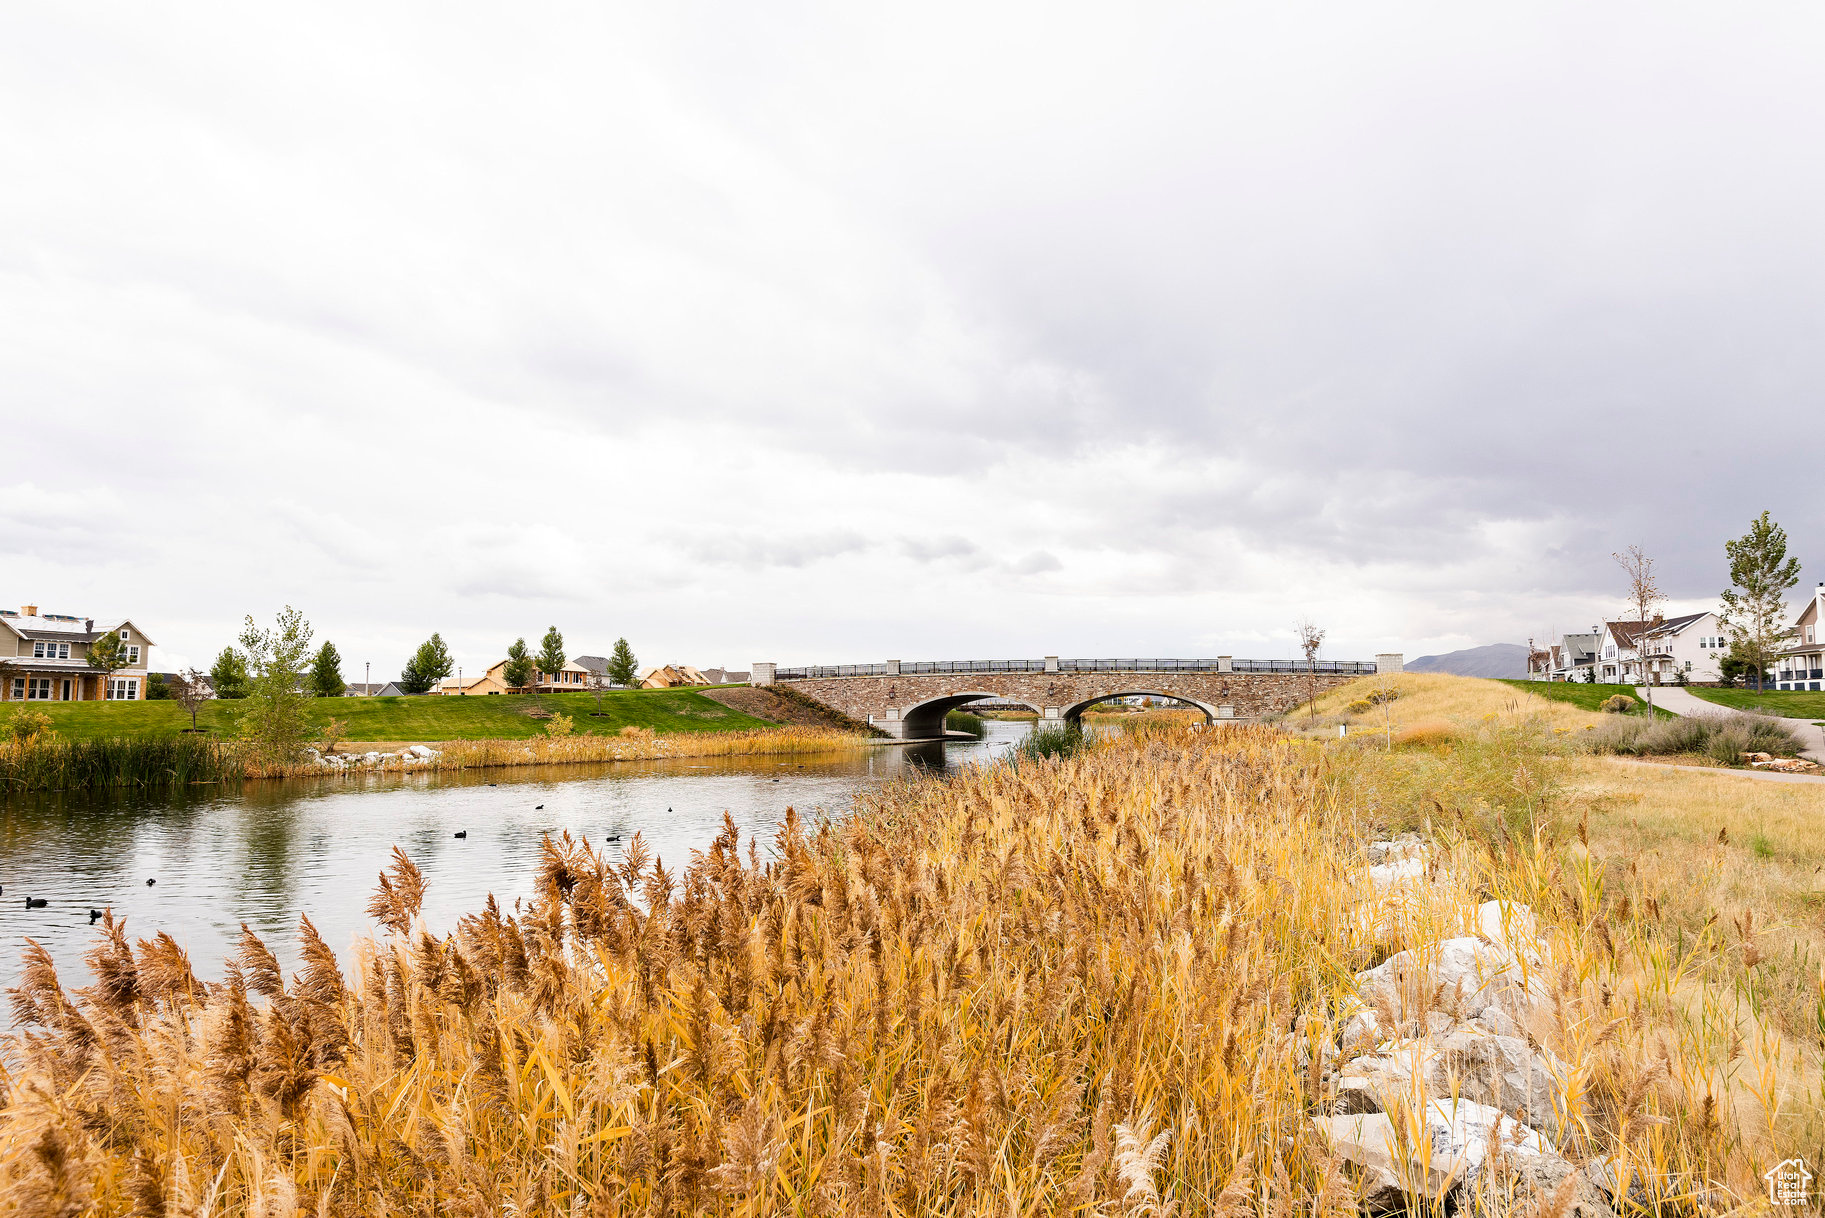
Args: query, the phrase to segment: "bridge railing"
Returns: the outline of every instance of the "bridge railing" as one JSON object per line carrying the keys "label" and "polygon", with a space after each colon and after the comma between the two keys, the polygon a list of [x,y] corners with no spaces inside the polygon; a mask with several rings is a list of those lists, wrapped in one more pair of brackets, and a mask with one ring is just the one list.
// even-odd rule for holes
{"label": "bridge railing", "polygon": [[[1044,659],[1030,660],[991,660],[900,662],[896,671],[887,663],[792,667],[779,667],[774,675],[776,680],[787,680],[904,675],[979,673],[1042,673],[1050,671]],[[1055,670],[1061,673],[1119,672],[1132,673],[1215,673],[1225,671],[1237,673],[1306,673],[1309,667],[1304,660],[1229,660],[1227,671],[1219,659],[1118,658],[1110,659],[1060,659]],[[1321,660],[1313,662],[1308,670],[1323,675],[1369,675],[1378,672],[1374,661]]]}

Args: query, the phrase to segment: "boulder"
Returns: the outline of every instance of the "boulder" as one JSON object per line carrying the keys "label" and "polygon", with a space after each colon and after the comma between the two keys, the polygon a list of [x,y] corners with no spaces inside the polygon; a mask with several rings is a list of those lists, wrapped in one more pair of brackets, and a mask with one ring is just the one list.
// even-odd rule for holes
{"label": "boulder", "polygon": [[369,751],[363,755],[362,760],[368,764],[378,764],[382,758],[382,754],[377,751]]}
{"label": "boulder", "polygon": [[1495,1035],[1476,1025],[1463,1025],[1443,1034],[1396,1042],[1380,1052],[1351,1060],[1341,1070],[1338,1083],[1338,1109],[1349,1114],[1418,1107],[1423,1101],[1458,1098],[1525,1115],[1531,1127],[1556,1128],[1561,1090],[1556,1071],[1563,1068],[1548,1054],[1534,1051],[1524,1039]]}
{"label": "boulder", "polygon": [[[1555,1150],[1535,1131],[1487,1106],[1461,1099],[1454,1101],[1436,1101],[1396,1118],[1384,1113],[1340,1115],[1313,1119],[1335,1152],[1356,1168],[1366,1193],[1394,1186],[1413,1197],[1440,1199],[1448,1189],[1479,1176],[1494,1150],[1507,1164],[1557,1157]],[[1491,1146],[1499,1138],[1501,1147]]]}
{"label": "boulder", "polygon": [[1437,1009],[1457,1019],[1473,1019],[1492,1004],[1518,1022],[1525,1023],[1548,994],[1537,958],[1525,950],[1519,951],[1471,935],[1397,953],[1378,967],[1357,974],[1358,989],[1368,1007],[1388,1006],[1403,1023]]}
{"label": "boulder", "polygon": [[432,758],[436,755],[435,751],[424,745],[420,744],[411,746],[408,752],[413,756],[422,760],[427,760]]}

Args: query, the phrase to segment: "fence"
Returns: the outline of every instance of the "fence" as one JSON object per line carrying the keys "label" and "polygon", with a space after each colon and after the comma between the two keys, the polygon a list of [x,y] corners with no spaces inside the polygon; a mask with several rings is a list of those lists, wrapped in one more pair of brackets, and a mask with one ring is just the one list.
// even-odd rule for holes
{"label": "fence", "polygon": [[1310,671],[1323,675],[1370,675],[1378,671],[1374,661],[1318,660],[1309,665],[1303,660],[1122,658],[1114,659],[1058,659],[1054,670],[1045,659],[900,662],[896,667],[887,663],[790,667],[779,667],[774,675],[776,680],[788,680],[905,675],[983,673],[1080,673],[1103,672],[1142,673],[1305,673]]}

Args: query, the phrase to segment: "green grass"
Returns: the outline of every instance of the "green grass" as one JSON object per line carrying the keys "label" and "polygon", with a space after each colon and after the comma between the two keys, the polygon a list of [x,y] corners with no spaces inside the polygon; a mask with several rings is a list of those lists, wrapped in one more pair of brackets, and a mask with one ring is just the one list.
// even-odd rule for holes
{"label": "green grass", "polygon": [[[445,697],[337,698],[315,700],[311,717],[321,726],[332,716],[347,724],[340,738],[352,741],[434,741],[452,739],[522,738],[543,734],[544,722],[526,713],[539,707],[572,716],[578,733],[612,734],[627,726],[647,728],[660,734],[766,728],[775,724],[730,709],[694,691],[680,690],[611,691],[603,696],[603,717],[594,717],[595,697],[587,693]],[[176,701],[99,702],[7,703],[0,707],[0,725],[20,705],[45,713],[65,739],[174,737],[190,724],[187,715]],[[198,726],[226,735],[234,734],[240,703],[214,699],[198,713]]]}
{"label": "green grass", "polygon": [[1752,689],[1689,687],[1688,692],[1703,700],[1732,709],[1764,713],[1779,717],[1813,720],[1825,718],[1825,692],[1797,691],[1756,691]]}
{"label": "green grass", "polygon": [[[1546,698],[1571,704],[1585,710],[1597,712],[1606,698],[1620,694],[1640,702],[1633,686],[1621,684],[1589,684],[1570,682],[1547,682],[1518,679],[1502,679],[1502,683]],[[1669,711],[1656,707],[1656,718],[1675,717]],[[1642,704],[1632,713],[1639,714],[1646,712],[1646,704]]]}

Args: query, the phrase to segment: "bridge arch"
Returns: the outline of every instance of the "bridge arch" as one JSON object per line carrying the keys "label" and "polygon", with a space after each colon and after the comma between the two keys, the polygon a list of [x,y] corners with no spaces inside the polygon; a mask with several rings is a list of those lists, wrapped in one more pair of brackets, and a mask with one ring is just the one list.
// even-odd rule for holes
{"label": "bridge arch", "polygon": [[944,732],[944,719],[949,712],[976,701],[991,699],[1015,702],[1032,710],[1034,714],[1043,718],[1043,708],[1024,699],[1011,697],[1006,694],[976,690],[951,693],[929,699],[901,709],[902,737],[908,739],[940,738]]}
{"label": "bridge arch", "polygon": [[1217,707],[1179,693],[1172,693],[1157,689],[1120,687],[1109,691],[1097,693],[1063,709],[1062,716],[1068,722],[1081,723],[1083,714],[1093,706],[1116,698],[1146,696],[1201,711],[1206,717],[1206,722],[1213,722],[1223,717]]}

